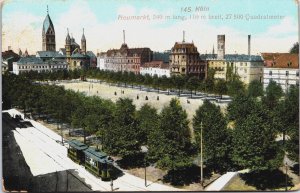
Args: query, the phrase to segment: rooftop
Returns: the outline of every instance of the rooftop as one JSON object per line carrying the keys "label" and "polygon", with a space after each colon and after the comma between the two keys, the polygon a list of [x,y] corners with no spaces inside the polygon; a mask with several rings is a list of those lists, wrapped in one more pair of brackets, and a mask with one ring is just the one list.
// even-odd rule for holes
{"label": "rooftop", "polygon": [[42,64],[44,63],[42,59],[38,57],[33,56],[29,56],[27,57],[23,57],[16,63],[20,65],[21,64]]}
{"label": "rooftop", "polygon": [[279,68],[299,68],[299,56],[298,54],[282,53],[262,53],[262,56],[267,63],[268,63],[266,67]]}
{"label": "rooftop", "polygon": [[[227,61],[263,61],[262,57],[259,55],[249,55],[251,56],[244,54],[227,54],[224,56],[224,60]],[[217,54],[201,54],[201,56],[200,57],[205,60],[220,60],[222,59],[217,59]]]}
{"label": "rooftop", "polygon": [[69,141],[68,140],[69,145],[74,148],[80,150],[84,150],[88,148],[88,146],[83,143],[80,142],[80,141],[73,139]]}
{"label": "rooftop", "polygon": [[91,147],[87,148],[89,149],[84,150],[85,155],[92,158],[93,159],[102,163],[112,163],[112,160],[108,159],[108,157],[104,152],[96,151],[96,149]]}

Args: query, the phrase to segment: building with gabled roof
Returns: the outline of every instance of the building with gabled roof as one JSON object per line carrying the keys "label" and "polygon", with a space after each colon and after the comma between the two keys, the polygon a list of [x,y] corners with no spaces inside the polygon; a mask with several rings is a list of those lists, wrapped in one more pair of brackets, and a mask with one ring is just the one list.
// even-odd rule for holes
{"label": "building with gabled roof", "polygon": [[111,49],[105,52],[100,53],[97,59],[99,63],[98,69],[99,68],[102,70],[108,70],[116,72],[120,71],[122,72],[126,71],[127,72],[132,72],[136,74],[140,74],[140,68],[144,63],[152,61],[153,53],[150,48],[144,47],[146,48],[129,48],[127,44],[125,42],[125,31],[123,31],[124,37],[124,41],[120,48],[121,49]]}
{"label": "building with gabled roof", "polygon": [[284,92],[288,92],[289,87],[292,85],[299,85],[299,61],[298,54],[282,53],[261,53],[262,57],[264,61],[265,66],[263,72],[263,79],[264,77],[263,83],[265,89],[271,81],[274,81],[281,86],[281,87]]}

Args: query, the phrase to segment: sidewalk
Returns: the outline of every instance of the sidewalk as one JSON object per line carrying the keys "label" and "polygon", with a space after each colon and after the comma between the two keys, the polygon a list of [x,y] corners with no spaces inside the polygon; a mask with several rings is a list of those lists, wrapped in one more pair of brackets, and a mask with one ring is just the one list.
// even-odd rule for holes
{"label": "sidewalk", "polygon": [[227,172],[227,173],[223,175],[220,177],[206,188],[204,189],[207,191],[221,191],[224,186],[236,175],[239,173],[237,172]]}

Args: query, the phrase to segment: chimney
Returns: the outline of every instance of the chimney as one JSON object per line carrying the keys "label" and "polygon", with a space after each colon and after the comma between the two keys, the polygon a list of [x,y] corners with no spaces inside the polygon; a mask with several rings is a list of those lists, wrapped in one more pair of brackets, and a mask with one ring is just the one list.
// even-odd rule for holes
{"label": "chimney", "polygon": [[223,60],[225,56],[225,35],[218,35],[217,37],[218,43],[217,41],[218,46],[217,51],[217,59],[219,59]]}
{"label": "chimney", "polygon": [[250,57],[251,53],[251,35],[248,35],[248,54]]}
{"label": "chimney", "polygon": [[183,31],[183,42],[185,42],[185,31]]}

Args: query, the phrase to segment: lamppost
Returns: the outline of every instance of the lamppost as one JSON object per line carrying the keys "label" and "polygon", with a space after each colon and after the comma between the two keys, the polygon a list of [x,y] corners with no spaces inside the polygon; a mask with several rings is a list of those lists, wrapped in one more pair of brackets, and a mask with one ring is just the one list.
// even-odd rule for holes
{"label": "lamppost", "polygon": [[288,169],[288,165],[286,161],[285,163],[285,172],[286,176],[285,181],[285,191],[289,190],[288,189],[287,185],[288,183],[288,177],[287,173]]}
{"label": "lamppost", "polygon": [[146,172],[147,163],[146,159],[146,155],[148,151],[148,148],[145,146],[141,146],[141,152],[144,153],[145,153],[144,162],[145,168],[144,166],[145,172],[145,187],[147,187],[147,183]]}
{"label": "lamppost", "polygon": [[200,173],[200,181],[202,188],[203,186],[203,135],[202,137],[203,129],[203,124],[201,121],[200,128],[200,170],[201,168]]}
{"label": "lamppost", "polygon": [[111,177],[111,184],[110,182],[111,190],[112,191],[114,191],[113,186],[113,179]]}

